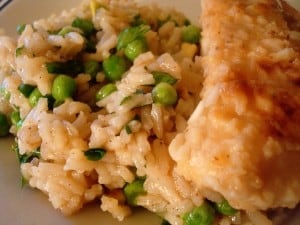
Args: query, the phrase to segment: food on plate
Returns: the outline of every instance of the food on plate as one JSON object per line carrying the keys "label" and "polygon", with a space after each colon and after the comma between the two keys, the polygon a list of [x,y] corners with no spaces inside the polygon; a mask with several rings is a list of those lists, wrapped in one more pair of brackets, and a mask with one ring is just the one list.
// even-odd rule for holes
{"label": "food on plate", "polygon": [[[271,221],[263,210],[280,206],[293,207],[300,199],[292,195],[281,195],[271,204],[269,200],[271,191],[263,185],[264,178],[277,172],[278,184],[285,182],[280,191],[298,189],[297,174],[299,155],[294,149],[300,136],[293,131],[299,128],[296,116],[299,99],[297,86],[292,84],[293,79],[297,81],[298,50],[295,46],[299,42],[297,30],[289,29],[282,16],[282,12],[275,1],[203,0],[202,31],[196,24],[192,24],[183,14],[171,9],[163,9],[154,5],[145,5],[129,0],[84,0],[78,7],[28,24],[17,26],[18,40],[4,35],[0,36],[0,128],[5,136],[9,130],[15,137],[14,151],[20,164],[22,183],[45,193],[54,208],[66,215],[78,212],[87,202],[94,202],[119,221],[130,215],[135,207],[142,207],[162,217],[162,224],[185,225],[271,225]],[[235,161],[226,160],[225,147],[231,145]],[[271,158],[274,171],[269,171],[269,164],[260,164]],[[244,197],[248,186],[256,188],[260,191],[247,192],[250,196]],[[280,155],[290,160],[290,167],[280,161]],[[265,139],[267,147],[264,155],[260,154]],[[258,196],[261,190],[266,193],[261,200]],[[243,179],[243,173],[252,179]],[[260,171],[268,171],[260,177]],[[286,198],[289,204],[281,204]],[[209,157],[214,153],[216,158]],[[296,157],[290,158],[289,153]]]}
{"label": "food on plate", "polygon": [[199,188],[201,193],[212,201],[224,198],[235,208],[249,211],[264,210],[281,207],[293,208],[300,202],[300,122],[299,118],[300,112],[300,51],[299,47],[300,39],[299,26],[293,26],[287,19],[287,12],[283,11],[278,1],[268,0],[241,1],[237,0],[202,0],[202,12],[201,19],[203,31],[201,45],[203,58],[202,59],[205,80],[201,94],[202,99],[188,121],[188,125],[184,132],[176,136],[170,146],[170,155],[176,162],[176,171]]}

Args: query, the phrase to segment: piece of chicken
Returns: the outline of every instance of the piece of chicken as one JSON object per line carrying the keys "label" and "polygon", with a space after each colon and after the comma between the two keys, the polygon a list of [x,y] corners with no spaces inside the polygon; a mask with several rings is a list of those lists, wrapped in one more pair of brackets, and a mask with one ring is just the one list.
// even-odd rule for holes
{"label": "piece of chicken", "polygon": [[187,179],[195,183],[209,199],[212,195],[207,193],[218,193],[227,199],[231,205],[238,209],[253,210],[280,207],[293,207],[300,201],[300,33],[296,30],[298,26],[289,27],[286,20],[287,15],[276,0],[202,0],[202,11],[201,22],[203,31],[202,36],[203,66],[206,77],[201,95],[202,99],[188,122],[188,128],[181,134],[177,135],[170,146],[170,154],[177,164],[176,170]]}

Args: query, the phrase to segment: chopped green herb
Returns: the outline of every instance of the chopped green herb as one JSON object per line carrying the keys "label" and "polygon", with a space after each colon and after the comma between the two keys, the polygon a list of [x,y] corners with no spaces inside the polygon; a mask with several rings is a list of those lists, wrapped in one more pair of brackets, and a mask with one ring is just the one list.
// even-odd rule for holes
{"label": "chopped green herb", "polygon": [[8,135],[9,134],[10,124],[7,117],[4,113],[0,112],[0,137],[3,137]]}
{"label": "chopped green herb", "polygon": [[3,99],[8,101],[10,98],[10,93],[9,92],[4,86],[0,85],[0,97],[3,98]]}
{"label": "chopped green herb", "polygon": [[86,151],[84,151],[84,154],[87,159],[91,161],[97,161],[102,159],[106,153],[106,150],[102,148],[92,148]]}
{"label": "chopped green herb", "polygon": [[132,96],[130,95],[125,97],[124,97],[120,103],[120,105],[122,105],[126,103],[131,99],[132,99]]}
{"label": "chopped green herb", "polygon": [[26,25],[27,24],[21,24],[17,26],[16,30],[17,34],[21,35],[25,29]]}
{"label": "chopped green herb", "polygon": [[20,84],[18,87],[18,89],[24,96],[28,98],[33,90],[35,89],[35,86],[27,84]]}
{"label": "chopped green herb", "polygon": [[11,114],[10,116],[11,122],[13,125],[17,125],[21,119],[19,110],[14,110]]}
{"label": "chopped green herb", "polygon": [[164,72],[162,72],[158,71],[155,71],[151,72],[154,78],[155,82],[155,84],[158,84],[162,82],[169,83],[167,84],[174,85],[177,81],[178,80],[169,74]]}
{"label": "chopped green herb", "polygon": [[95,40],[91,39],[85,39],[85,51],[88,53],[96,53],[97,49],[96,46],[97,42]]}
{"label": "chopped green herb", "polygon": [[148,24],[147,23],[141,16],[142,15],[138,14],[134,16],[133,20],[130,25],[134,27],[137,26],[145,24],[144,25]]}
{"label": "chopped green herb", "polygon": [[138,196],[145,194],[146,194],[146,191],[145,191],[143,186],[146,178],[144,177],[139,177],[131,183],[126,184],[124,188],[124,193],[127,201],[129,205],[134,206],[138,205],[137,204],[136,200]]}
{"label": "chopped green herb", "polygon": [[19,148],[17,144],[16,143],[13,147],[13,149],[16,153],[20,164],[25,163],[29,163],[35,158],[40,159],[40,148],[37,149],[31,152],[23,154],[20,154]]}
{"label": "chopped green herb", "polygon": [[47,69],[48,73],[59,74],[64,74],[72,76],[74,76],[80,73],[84,72],[84,67],[82,63],[78,60],[68,60],[70,61],[62,62],[48,62],[45,64]]}
{"label": "chopped green herb", "polygon": [[125,126],[125,130],[127,134],[132,134],[132,131],[129,125],[130,124],[126,124]]}
{"label": "chopped green herb", "polygon": [[16,57],[20,56],[23,52],[23,50],[26,48],[24,46],[16,48],[15,53]]}

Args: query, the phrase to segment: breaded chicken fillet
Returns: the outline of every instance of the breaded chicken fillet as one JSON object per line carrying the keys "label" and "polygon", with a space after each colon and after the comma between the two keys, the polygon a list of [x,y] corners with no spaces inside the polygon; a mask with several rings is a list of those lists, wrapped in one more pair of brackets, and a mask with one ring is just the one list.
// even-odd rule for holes
{"label": "breaded chicken fillet", "polygon": [[205,77],[204,87],[201,94],[202,99],[188,122],[187,129],[173,140],[170,147],[170,154],[177,164],[175,170],[193,183],[209,198],[213,195],[207,193],[217,193],[228,200],[234,208],[249,210],[262,210],[279,207],[294,207],[300,201],[300,33],[296,25],[289,28],[288,17],[281,4],[274,0],[202,0],[202,11],[201,22],[203,31],[202,38],[203,65]]}

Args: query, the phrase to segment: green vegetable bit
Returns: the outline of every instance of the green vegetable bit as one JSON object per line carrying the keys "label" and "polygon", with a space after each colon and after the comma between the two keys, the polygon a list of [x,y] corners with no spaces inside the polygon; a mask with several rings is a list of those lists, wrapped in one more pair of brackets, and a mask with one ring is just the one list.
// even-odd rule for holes
{"label": "green vegetable bit", "polygon": [[101,69],[101,64],[98,62],[94,60],[90,60],[84,63],[84,71],[86,74],[90,74],[91,75],[93,79],[95,79],[97,74]]}
{"label": "green vegetable bit", "polygon": [[60,74],[62,75],[58,75],[54,80],[52,86],[52,95],[56,101],[62,102],[67,98],[72,98],[76,91],[76,83],[74,79],[66,75]]}
{"label": "green vegetable bit", "polygon": [[16,29],[17,34],[21,35],[25,29],[26,25],[27,24],[19,24]]}
{"label": "green vegetable bit", "polygon": [[150,29],[150,27],[142,24],[142,25],[127,28],[121,32],[118,36],[117,46],[117,50],[120,50],[124,48],[130,43],[137,39],[142,38],[140,37],[144,38],[145,33],[149,31]]}
{"label": "green vegetable bit", "polygon": [[93,23],[89,20],[84,19],[80,18],[75,18],[77,19],[73,20],[72,25],[74,27],[76,27],[80,29],[84,32],[85,36],[88,36],[94,33],[95,29]]}
{"label": "green vegetable bit", "polygon": [[3,99],[8,101],[10,98],[10,93],[4,86],[0,85],[0,97],[3,98]]}
{"label": "green vegetable bit", "polygon": [[0,112],[0,137],[3,137],[8,135],[9,134],[10,124],[7,117],[4,113]]}
{"label": "green vegetable bit", "polygon": [[177,95],[176,89],[171,85],[165,82],[161,82],[154,87],[152,91],[152,97],[154,102],[157,103],[168,106],[169,105],[174,105],[177,101],[178,96]]}
{"label": "green vegetable bit", "polygon": [[161,225],[172,225],[165,219],[163,219],[161,223]]}
{"label": "green vegetable bit", "polygon": [[224,215],[231,216],[232,216],[237,213],[237,210],[232,207],[228,202],[226,199],[223,199],[222,201],[215,203],[215,207],[218,212]]}
{"label": "green vegetable bit", "polygon": [[36,88],[30,93],[29,98],[29,102],[32,107],[36,106],[38,102],[39,98],[43,97],[43,96],[39,90],[40,89]]}
{"label": "green vegetable bit", "polygon": [[15,53],[16,57],[20,56],[23,52],[23,50],[26,48],[23,46],[16,48]]}
{"label": "green vegetable bit", "polygon": [[103,68],[105,77],[110,81],[116,81],[121,79],[122,75],[126,72],[128,65],[125,59],[125,58],[122,57],[117,55],[111,55],[111,56],[103,61]]}
{"label": "green vegetable bit", "polygon": [[103,99],[108,96],[112,93],[116,91],[117,89],[116,85],[112,83],[108,83],[110,84],[107,84],[100,89],[96,94],[96,100],[98,101]]}
{"label": "green vegetable bit", "polygon": [[48,72],[48,73],[59,74],[64,74],[72,76],[76,75],[80,73],[84,72],[84,65],[78,60],[68,60],[70,61],[62,62],[47,62],[45,65]]}
{"label": "green vegetable bit", "polygon": [[158,71],[155,71],[151,72],[154,78],[155,82],[155,84],[158,84],[162,82],[169,83],[167,84],[174,85],[177,81],[178,80],[169,74],[164,72],[162,72]]}
{"label": "green vegetable bit", "polygon": [[146,52],[148,49],[148,45],[145,39],[146,38],[139,38],[129,43],[125,48],[124,53],[128,59],[132,61],[142,53]]}
{"label": "green vegetable bit", "polygon": [[18,89],[24,96],[28,98],[32,92],[35,88],[35,86],[27,84],[20,84],[18,87]]}
{"label": "green vegetable bit", "polygon": [[106,153],[106,150],[102,148],[92,148],[86,151],[84,151],[84,154],[87,159],[91,161],[97,161],[102,159]]}
{"label": "green vegetable bit", "polygon": [[194,25],[189,25],[185,27],[184,26],[182,33],[182,39],[185,43],[186,42],[194,44],[199,43],[200,39],[200,28]]}
{"label": "green vegetable bit", "polygon": [[11,114],[10,116],[11,122],[13,125],[17,125],[21,119],[19,110],[14,110]]}
{"label": "green vegetable bit", "polygon": [[139,177],[131,183],[126,184],[124,188],[124,193],[127,201],[129,205],[134,206],[138,205],[137,204],[136,200],[138,196],[145,194],[146,194],[146,191],[145,191],[143,186],[145,181],[145,177]]}
{"label": "green vegetable bit", "polygon": [[182,218],[185,225],[209,225],[213,224],[214,220],[215,214],[214,208],[207,202],[204,202],[202,205],[197,207],[193,209],[189,212],[185,213]]}

